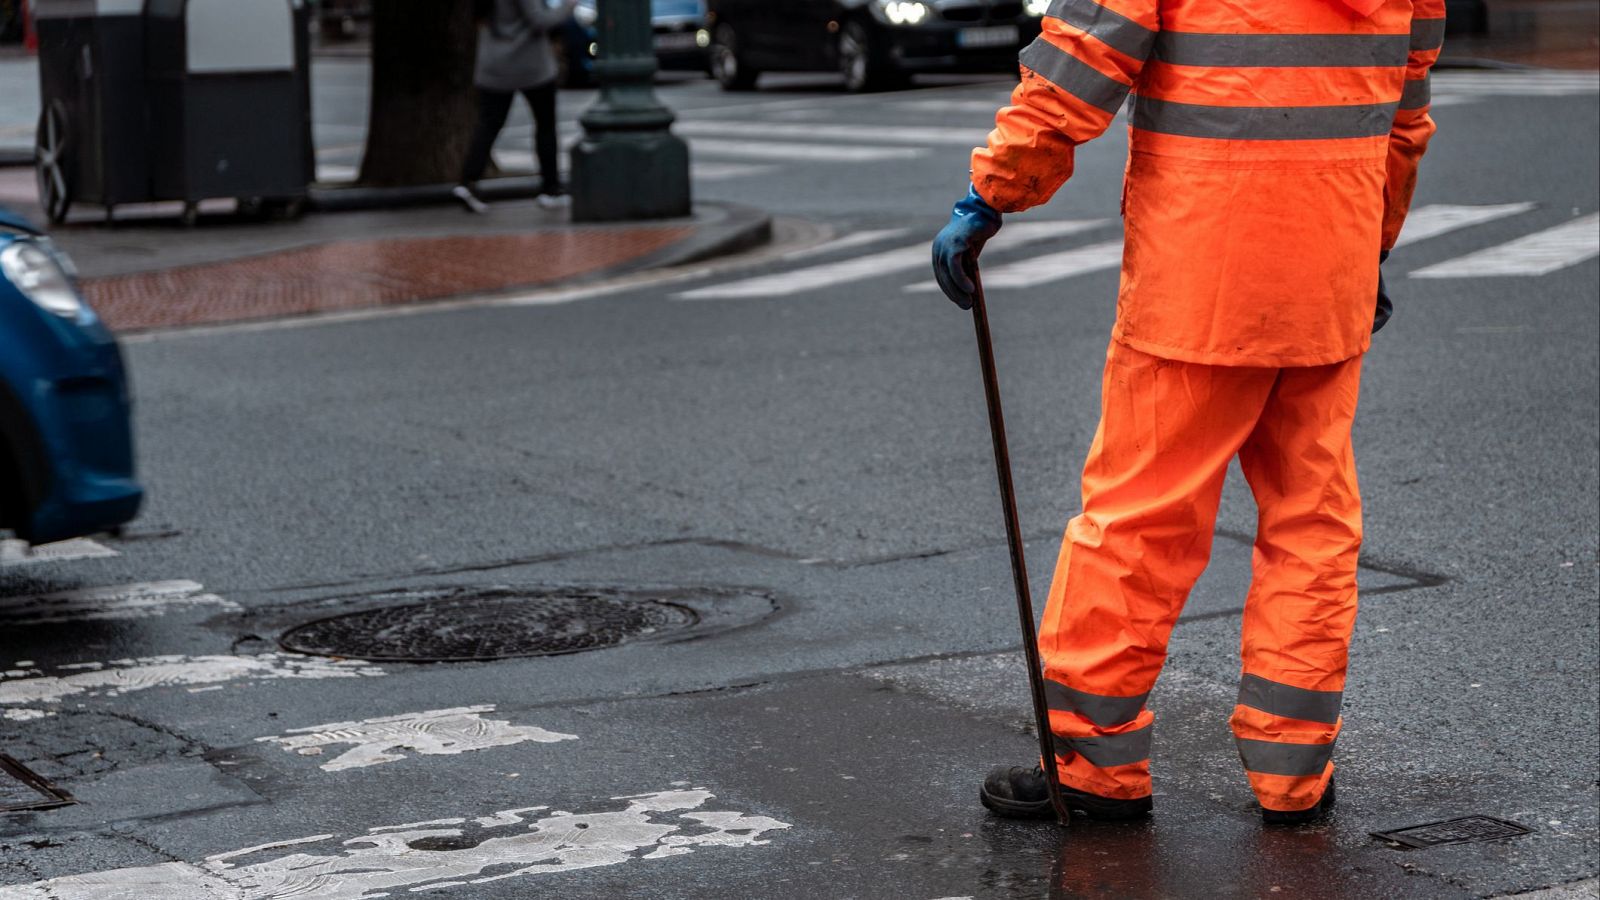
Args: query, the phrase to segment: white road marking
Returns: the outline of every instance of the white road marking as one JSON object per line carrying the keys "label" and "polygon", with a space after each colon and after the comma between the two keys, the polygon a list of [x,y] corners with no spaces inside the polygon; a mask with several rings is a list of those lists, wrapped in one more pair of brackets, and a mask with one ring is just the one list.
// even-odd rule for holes
{"label": "white road marking", "polygon": [[1600,93],[1600,73],[1576,71],[1552,71],[1548,72],[1435,72],[1431,78],[1432,91],[1435,95],[1490,96],[1571,96]]}
{"label": "white road marking", "polygon": [[476,706],[436,710],[348,722],[333,723],[291,730],[284,735],[258,738],[258,742],[273,742],[292,752],[313,755],[332,745],[351,744],[355,746],[320,767],[324,772],[371,766],[406,759],[401,750],[411,750],[423,755],[452,755],[527,742],[551,743],[577,739],[576,735],[554,732],[532,726],[513,726],[508,721],[483,718],[484,714],[496,711],[493,705]]}
{"label": "white road marking", "polygon": [[911,229],[871,229],[854,232],[845,236],[816,245],[784,253],[777,258],[784,261],[788,261],[836,252],[840,250],[863,246],[893,237],[898,237],[907,233]]}
{"label": "white road marking", "polygon": [[911,159],[927,155],[926,149],[911,147],[851,145],[700,138],[691,142],[691,152],[720,157],[733,157],[782,160],[804,162],[864,162]]}
{"label": "white road marking", "polygon": [[701,119],[676,123],[674,130],[684,135],[742,137],[761,139],[784,138],[852,142],[865,144],[906,143],[921,145],[935,144],[976,147],[984,143],[987,127],[968,128],[946,127],[775,122]]}
{"label": "white road marking", "polygon": [[0,567],[5,567],[53,562],[63,562],[83,559],[116,557],[120,555],[117,551],[85,538],[80,538],[48,544],[32,546],[22,540],[10,539],[0,541]]}
{"label": "white road marking", "polygon": [[[926,241],[912,245],[839,262],[824,263],[809,267],[703,287],[674,295],[675,298],[688,300],[775,297],[816,290],[844,283],[931,266],[930,248]],[[1104,220],[1067,220],[1063,221],[1020,223],[1003,231],[997,241],[1017,246],[1072,234],[1104,225]]]}
{"label": "white road marking", "polygon": [[1433,265],[1410,273],[1412,278],[1452,278],[1518,276],[1540,276],[1584,262],[1600,254],[1600,213],[1582,217],[1504,244]]}
{"label": "white road marking", "polygon": [[[763,834],[792,827],[775,819],[733,811],[699,810],[714,796],[704,790],[679,790],[614,799],[626,802],[625,810],[576,813],[554,811],[529,822],[523,814],[544,809],[506,811],[457,827],[425,825],[405,830],[377,829],[341,841],[329,834],[267,844],[212,856],[197,864],[177,863],[102,871],[0,888],[0,900],[128,900],[158,897],[164,900],[264,900],[293,897],[302,900],[362,900],[569,871],[670,858],[710,848],[735,849],[769,845]],[[290,847],[302,848],[290,854],[268,855]],[[497,836],[498,829],[516,829]]]}
{"label": "white road marking", "polygon": [[169,581],[72,590],[43,595],[0,598],[0,625],[17,626],[76,621],[147,618],[161,615],[178,608],[209,606],[224,610],[239,610],[238,604],[207,592],[200,583],[184,580]]}
{"label": "white road marking", "polygon": [[[1123,240],[1117,239],[1032,258],[983,270],[982,278],[985,289],[1028,288],[1054,281],[1120,267],[1123,253]],[[906,287],[907,292],[927,292],[940,290],[936,282],[930,281]]]}
{"label": "white road marking", "polygon": [[927,99],[899,101],[886,104],[893,108],[948,114],[954,112],[982,113],[992,115],[1009,104],[1009,97],[996,99]]}
{"label": "white road marking", "polygon": [[56,716],[54,711],[25,708],[0,710],[0,718],[12,721],[27,721]]}
{"label": "white road marking", "polygon": [[740,163],[712,162],[693,160],[691,164],[691,179],[702,181],[718,181],[763,175],[776,171],[777,166]]}
{"label": "white road marking", "polygon": [[1529,202],[1494,205],[1473,206],[1438,204],[1425,206],[1411,211],[1407,216],[1401,233],[1396,243],[1396,248],[1409,245],[1457,230],[1485,223],[1532,210],[1536,204]]}
{"label": "white road marking", "polygon": [[376,677],[386,675],[382,669],[362,662],[268,653],[254,656],[162,656],[118,660],[105,663],[84,663],[58,667],[76,674],[8,679],[0,676],[0,705],[56,703],[67,697],[111,696],[163,687],[215,684],[244,680],[266,680]]}

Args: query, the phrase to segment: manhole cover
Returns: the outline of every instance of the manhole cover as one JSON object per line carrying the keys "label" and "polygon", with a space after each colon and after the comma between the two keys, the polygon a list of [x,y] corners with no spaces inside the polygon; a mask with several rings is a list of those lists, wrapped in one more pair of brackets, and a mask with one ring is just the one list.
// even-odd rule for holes
{"label": "manhole cover", "polygon": [[566,654],[602,648],[695,625],[699,617],[687,606],[615,592],[577,591],[534,593],[510,588],[459,589],[425,602],[388,607],[321,619],[291,629],[279,641],[284,648],[299,653],[375,661],[450,662]]}
{"label": "manhole cover", "polygon": [[1520,836],[1531,833],[1532,829],[1515,822],[1480,815],[1476,815],[1382,832],[1372,832],[1373,837],[1412,849],[1422,849],[1449,844],[1491,841]]}
{"label": "manhole cover", "polygon": [[70,795],[8,755],[0,754],[0,812],[13,812],[51,809],[72,804],[76,802]]}

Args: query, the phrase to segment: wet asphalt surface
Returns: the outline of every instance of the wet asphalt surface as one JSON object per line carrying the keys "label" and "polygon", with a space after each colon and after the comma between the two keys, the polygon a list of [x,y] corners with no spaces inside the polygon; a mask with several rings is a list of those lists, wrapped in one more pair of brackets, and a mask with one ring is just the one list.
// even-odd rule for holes
{"label": "wet asphalt surface", "polygon": [[[26,704],[53,715],[0,722],[0,748],[73,792],[79,806],[0,817],[0,885],[205,858],[269,843],[542,806],[555,810],[621,809],[620,797],[695,787],[715,795],[704,807],[777,820],[755,845],[699,846],[689,853],[466,885],[412,881],[424,897],[1489,897],[1592,878],[1600,868],[1597,840],[1597,443],[1600,439],[1600,264],[1593,259],[1538,278],[1391,279],[1399,311],[1368,359],[1357,438],[1369,530],[1333,821],[1316,829],[1262,831],[1228,734],[1254,508],[1237,478],[1228,486],[1213,563],[1191,600],[1155,696],[1157,815],[1145,824],[1055,826],[994,821],[975,802],[982,772],[1033,753],[970,322],[935,295],[902,292],[921,272],[755,299],[673,301],[683,289],[801,266],[779,263],[557,305],[499,306],[308,327],[163,335],[129,342],[148,510],[124,537],[100,541],[120,556],[0,570],[0,594],[15,598],[80,588],[188,578],[223,600],[140,619],[6,625],[0,662],[63,676],[62,666],[145,656],[269,655],[288,628],[327,615],[396,604],[439,588],[640,591],[695,609],[700,625],[611,650],[495,663],[384,664],[358,678],[229,681],[218,690],[169,685]],[[1092,429],[1117,276],[1101,272],[991,298],[1034,585],[1042,595]],[[1600,111],[1594,96],[1478,96],[1437,110],[1442,131],[1426,164],[1417,204],[1536,203],[1527,215],[1445,235],[1396,253],[1401,273],[1508,240],[1600,208],[1595,160]],[[750,204],[838,230],[911,229],[884,249],[930,237],[965,184],[965,151],[941,144],[914,161],[782,165],[760,176],[698,184],[699,198]],[[705,81],[673,79],[661,95],[693,119],[985,128],[981,103],[1003,100],[1005,84],[955,81],[928,92],[847,98],[822,79],[789,79],[760,94],[726,98]],[[335,771],[259,739],[317,725],[488,703],[500,719],[577,736]],[[1124,140],[1114,131],[1079,153],[1077,175],[1053,204],[1016,220],[1115,218]],[[1535,833],[1508,841],[1402,852],[1367,833],[1472,814],[1516,820]],[[331,147],[360,116],[359,67],[323,63],[318,134]],[[412,844],[411,864],[482,841],[468,826],[442,826],[441,843]],[[1026,257],[1000,235],[985,261]],[[564,117],[575,116],[588,94],[566,94]],[[860,250],[813,257],[805,265],[848,260]]]}

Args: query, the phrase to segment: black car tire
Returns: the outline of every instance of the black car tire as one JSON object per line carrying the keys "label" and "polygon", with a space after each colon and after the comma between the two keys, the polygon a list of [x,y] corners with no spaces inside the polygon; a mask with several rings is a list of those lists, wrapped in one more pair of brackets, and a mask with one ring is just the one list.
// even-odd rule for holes
{"label": "black car tire", "polygon": [[725,22],[718,25],[713,35],[710,50],[710,64],[712,73],[725,91],[748,91],[754,88],[760,73],[748,65],[739,53],[737,35],[731,24]]}
{"label": "black car tire", "polygon": [[878,49],[870,31],[859,22],[849,22],[841,29],[838,40],[837,55],[841,72],[844,76],[846,89],[853,93],[876,91],[903,85],[908,77],[886,60]]}
{"label": "black car tire", "polygon": [[35,171],[39,201],[49,221],[58,225],[65,221],[75,198],[73,153],[75,148],[69,129],[64,105],[58,99],[46,106],[41,112],[36,130],[35,157]]}

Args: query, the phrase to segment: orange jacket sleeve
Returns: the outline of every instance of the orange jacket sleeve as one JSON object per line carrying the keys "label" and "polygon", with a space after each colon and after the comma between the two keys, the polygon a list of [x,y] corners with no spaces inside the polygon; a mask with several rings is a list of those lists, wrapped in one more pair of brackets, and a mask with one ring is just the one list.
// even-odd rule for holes
{"label": "orange jacket sleeve", "polygon": [[975,151],[972,160],[972,184],[985,200],[1002,212],[1016,212],[1046,202],[1072,174],[1075,147],[1105,132],[1141,71],[1159,30],[1158,0],[1053,0],[1044,20],[1041,36],[1020,53],[1022,81],[1012,94],[1012,105],[1000,109],[986,146]]}
{"label": "orange jacket sleeve", "polygon": [[1384,217],[1381,250],[1391,250],[1398,238],[1409,210],[1417,181],[1420,161],[1437,127],[1430,115],[1430,70],[1439,57],[1443,43],[1445,20],[1445,0],[1414,0],[1410,47],[1404,90],[1391,132],[1388,153]]}

